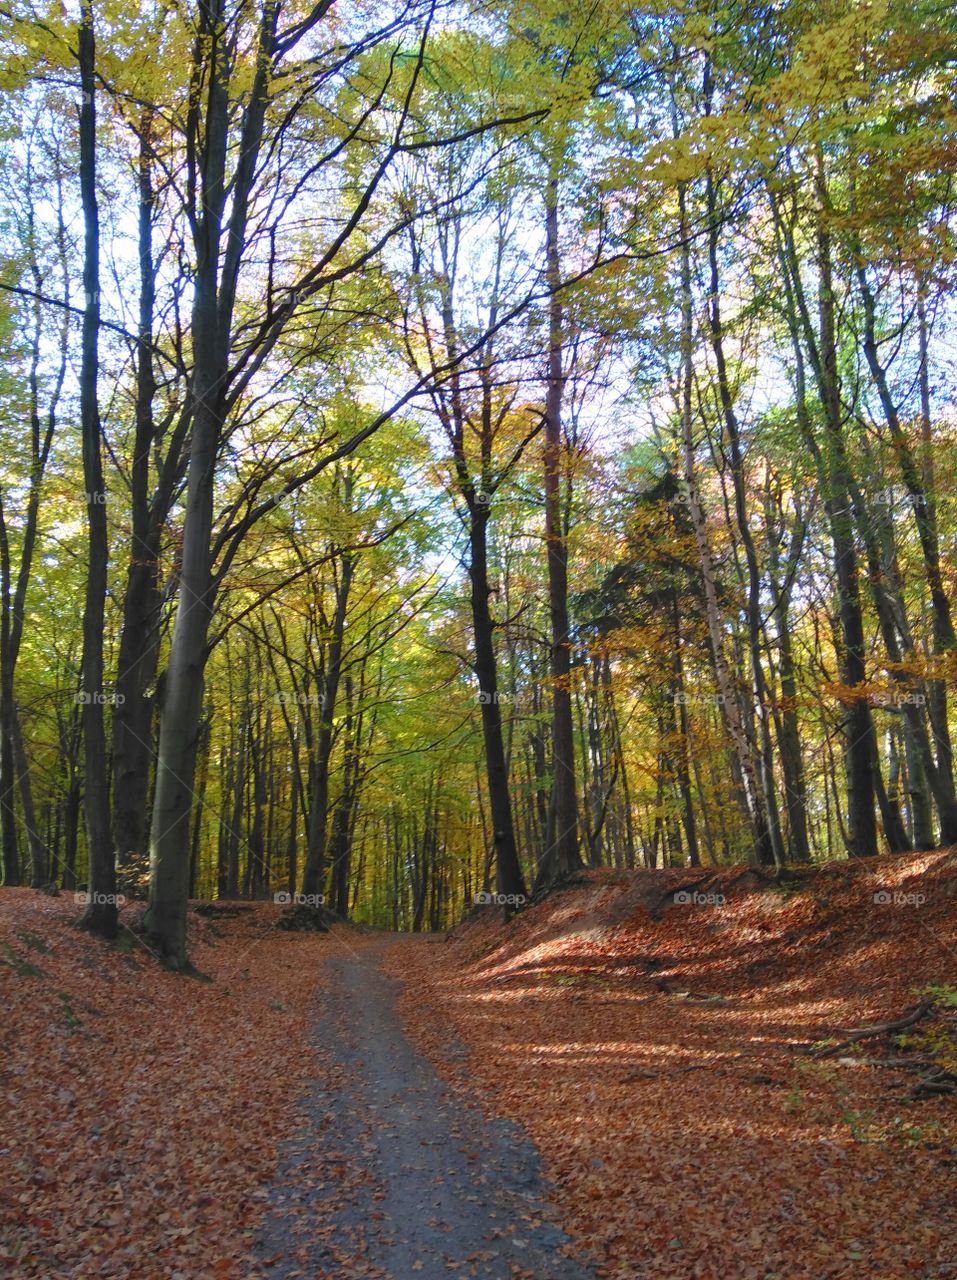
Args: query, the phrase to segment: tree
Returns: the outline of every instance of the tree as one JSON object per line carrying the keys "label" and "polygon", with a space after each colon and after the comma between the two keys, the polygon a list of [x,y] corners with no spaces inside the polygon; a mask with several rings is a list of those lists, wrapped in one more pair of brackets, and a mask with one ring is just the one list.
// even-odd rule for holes
{"label": "tree", "polygon": [[80,179],[84,232],[84,303],[80,381],[80,404],[83,468],[87,509],[88,539],[87,579],[83,623],[82,687],[86,825],[88,841],[88,904],[83,919],[84,927],[107,938],[115,936],[117,925],[116,880],[111,836],[104,710],[105,703],[103,641],[109,550],[105,488],[101,453],[98,378],[100,311],[100,249],[96,181],[96,65],[94,15],[91,0],[84,0],[78,33],[81,98],[80,115]]}

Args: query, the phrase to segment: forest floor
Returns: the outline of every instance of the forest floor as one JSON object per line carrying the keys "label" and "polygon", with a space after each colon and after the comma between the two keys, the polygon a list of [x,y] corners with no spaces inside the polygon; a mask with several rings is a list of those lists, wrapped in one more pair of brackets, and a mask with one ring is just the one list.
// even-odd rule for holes
{"label": "forest floor", "polygon": [[[190,952],[204,978],[171,976],[135,940],[136,905],[126,906],[120,942],[105,948],[76,930],[73,897],[0,889],[0,1275],[168,1280],[474,1276],[498,1280],[844,1280],[957,1278],[957,1095],[944,1092],[957,1070],[957,856],[948,852],[856,864],[836,863],[776,886],[750,871],[594,873],[507,923],[487,908],[447,935],[408,938],[339,927],[324,935],[281,932],[271,903],[190,921]],[[901,1034],[860,1038],[841,1048],[842,1030],[893,1021],[915,1009],[925,1013]]]}
{"label": "forest floor", "polygon": [[69,892],[52,898],[27,889],[0,889],[0,1277],[76,1278],[110,1280],[231,1280],[255,1275],[254,1228],[262,1219],[280,1145],[293,1128],[300,1086],[317,1070],[312,1043],[313,1000],[330,942],[326,935],[289,933],[276,928],[281,910],[268,903],[210,920],[189,912],[189,952],[202,978],[167,973],[140,943],[134,931],[143,904],[126,904],[118,942],[104,945],[72,927],[82,912]]}
{"label": "forest floor", "polygon": [[[529,908],[505,928],[486,911],[453,931],[446,942],[402,942],[389,956],[389,969],[406,981],[400,1003],[409,1035],[451,1081],[525,1127],[541,1153],[565,1229],[586,1248],[598,1275],[619,1280],[941,1280],[957,1276],[957,1094],[935,1093],[910,1101],[928,1075],[957,1071],[957,912],[957,854],[949,852],[820,867],[787,885],[774,885],[749,870],[587,873],[582,883]],[[925,989],[937,987],[935,1008],[898,1037],[867,1037],[830,1053],[848,1030],[893,1021],[920,1004]],[[446,1048],[458,1040],[468,1047],[464,1058]]]}

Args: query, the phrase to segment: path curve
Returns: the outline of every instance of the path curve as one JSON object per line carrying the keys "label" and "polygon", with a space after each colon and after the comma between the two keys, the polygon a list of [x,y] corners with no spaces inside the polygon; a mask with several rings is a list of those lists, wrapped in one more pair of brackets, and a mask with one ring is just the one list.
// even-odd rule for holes
{"label": "path curve", "polygon": [[380,939],[353,952],[347,939],[332,936],[315,1037],[323,1068],[301,1106],[302,1123],[282,1146],[279,1176],[270,1191],[270,1213],[257,1237],[256,1251],[268,1280],[347,1280],[361,1276],[406,1280],[448,1280],[453,1276],[495,1280],[594,1280],[592,1273],[560,1252],[569,1238],[555,1225],[535,1148],[521,1129],[505,1119],[488,1119],[477,1106],[456,1096],[406,1038],[395,1007],[398,984],[381,972],[378,962],[391,939]]}

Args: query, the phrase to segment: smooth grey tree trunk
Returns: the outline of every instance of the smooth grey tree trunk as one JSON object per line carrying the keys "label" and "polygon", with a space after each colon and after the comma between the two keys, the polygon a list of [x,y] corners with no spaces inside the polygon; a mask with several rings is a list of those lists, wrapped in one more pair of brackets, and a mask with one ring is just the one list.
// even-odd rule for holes
{"label": "smooth grey tree trunk", "polygon": [[152,940],[172,968],[186,966],[186,909],[188,897],[190,811],[204,691],[204,677],[213,590],[211,578],[211,543],[214,471],[224,412],[225,340],[217,303],[218,261],[221,232],[226,135],[226,84],[225,53],[213,54],[207,123],[206,210],[197,231],[198,261],[191,322],[194,364],[190,393],[193,404],[192,429],[178,602],[168,664],[162,680],[160,728],[150,842],[151,870],[150,903],[144,922]]}
{"label": "smooth grey tree trunk", "polygon": [[215,592],[212,576],[212,542],[215,467],[226,413],[226,383],[237,282],[268,93],[267,84],[279,7],[268,3],[262,13],[256,72],[249,92],[241,139],[241,149],[229,193],[232,200],[225,246],[226,163],[229,140],[230,50],[227,43],[224,0],[217,0],[201,11],[192,78],[198,94],[188,122],[193,142],[202,144],[193,157],[190,181],[195,187],[200,208],[194,221],[195,272],[190,330],[194,366],[189,394],[191,430],[178,601],[168,664],[162,680],[160,726],[150,840],[150,902],[143,922],[152,942],[172,969],[186,968],[186,917],[188,898],[190,816],[202,712],[210,621]]}

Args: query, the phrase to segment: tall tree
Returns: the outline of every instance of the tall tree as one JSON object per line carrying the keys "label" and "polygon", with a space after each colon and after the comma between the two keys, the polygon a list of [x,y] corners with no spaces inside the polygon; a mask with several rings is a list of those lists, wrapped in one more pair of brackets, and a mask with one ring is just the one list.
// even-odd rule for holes
{"label": "tall tree", "polygon": [[552,779],[544,853],[536,876],[536,890],[552,885],[582,867],[579,845],[578,805],[571,681],[572,636],[568,596],[568,535],[565,496],[567,474],[562,419],[565,379],[563,360],[565,335],[560,242],[560,163],[556,159],[549,172],[545,194],[545,276],[549,291],[547,364],[544,417],[544,474],[545,528],[550,629],[549,648],[552,713],[551,751]]}
{"label": "tall tree", "polygon": [[117,929],[116,879],[110,828],[109,783],[106,743],[103,639],[109,555],[106,497],[102,463],[98,387],[100,308],[100,242],[97,198],[96,99],[96,48],[92,0],[83,0],[78,36],[81,97],[79,130],[80,146],[80,180],[84,235],[84,301],[80,376],[80,405],[83,469],[87,509],[88,551],[86,595],[83,622],[82,682],[84,762],[84,803],[88,843],[88,902],[83,918],[84,927],[107,938],[115,936]]}

